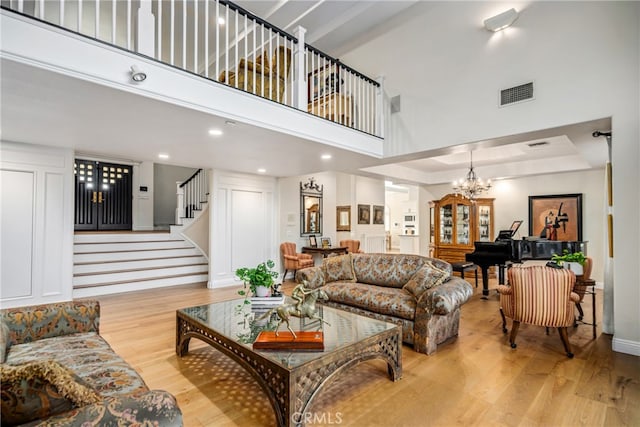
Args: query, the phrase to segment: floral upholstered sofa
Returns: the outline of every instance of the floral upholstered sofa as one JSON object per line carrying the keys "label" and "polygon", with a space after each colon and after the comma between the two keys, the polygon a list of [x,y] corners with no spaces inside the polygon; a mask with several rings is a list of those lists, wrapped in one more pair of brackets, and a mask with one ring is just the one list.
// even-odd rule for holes
{"label": "floral upholstered sofa", "polygon": [[98,301],[73,301],[0,310],[0,371],[2,376],[1,397],[2,425],[57,426],[90,426],[125,425],[182,426],[182,415],[174,396],[164,391],[149,389],[137,372],[113,351],[109,345],[99,334],[100,307]]}
{"label": "floral upholstered sofa", "polygon": [[308,288],[322,287],[330,299],[322,304],[402,325],[403,342],[413,345],[417,352],[430,354],[437,350],[437,345],[458,334],[460,314],[460,307],[472,296],[473,288],[464,280],[452,275],[451,265],[442,260],[407,254],[365,254],[351,254],[326,258],[322,265],[299,270],[296,275],[296,280],[299,284],[306,280]]}

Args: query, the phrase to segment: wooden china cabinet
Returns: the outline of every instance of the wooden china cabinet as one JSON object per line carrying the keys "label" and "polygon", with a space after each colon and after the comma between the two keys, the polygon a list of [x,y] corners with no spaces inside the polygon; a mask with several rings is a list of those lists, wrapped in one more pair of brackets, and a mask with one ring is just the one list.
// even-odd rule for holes
{"label": "wooden china cabinet", "polygon": [[432,222],[434,243],[433,241],[434,256],[449,262],[456,262],[465,261],[465,254],[474,251],[474,241],[494,241],[494,221],[493,198],[478,198],[472,201],[459,195],[449,194],[439,200],[431,202],[433,217]]}

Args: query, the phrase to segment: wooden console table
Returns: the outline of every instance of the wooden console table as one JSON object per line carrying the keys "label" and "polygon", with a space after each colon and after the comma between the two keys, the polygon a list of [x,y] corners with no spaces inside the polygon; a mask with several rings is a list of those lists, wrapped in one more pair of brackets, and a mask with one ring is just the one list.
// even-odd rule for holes
{"label": "wooden console table", "polygon": [[331,254],[347,254],[348,250],[347,246],[343,247],[325,247],[327,248],[319,247],[314,247],[306,246],[302,248],[302,253],[315,254],[322,254],[323,258],[325,258]]}
{"label": "wooden console table", "polygon": [[308,104],[308,112],[335,122],[348,126],[352,126],[352,103],[351,96],[344,95],[334,92],[314,100]]}

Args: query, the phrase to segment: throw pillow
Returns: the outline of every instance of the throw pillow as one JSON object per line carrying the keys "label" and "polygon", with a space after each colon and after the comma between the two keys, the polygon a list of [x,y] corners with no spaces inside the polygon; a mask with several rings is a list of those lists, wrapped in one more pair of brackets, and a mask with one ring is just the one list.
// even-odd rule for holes
{"label": "throw pillow", "polygon": [[444,282],[449,277],[449,273],[430,264],[424,264],[411,278],[402,288],[413,294],[417,299],[427,290],[433,287],[438,286]]}
{"label": "throw pillow", "polygon": [[356,280],[356,276],[353,267],[351,254],[344,255],[336,256],[325,258],[323,261],[323,267],[325,271],[325,283],[337,281],[348,281],[355,282]]}
{"label": "throw pillow", "polygon": [[0,365],[1,385],[1,399],[2,425],[16,425],[62,413],[78,407],[97,402],[101,400],[100,396],[91,389],[81,383],[82,380],[69,370],[52,360],[30,362],[20,365]]}

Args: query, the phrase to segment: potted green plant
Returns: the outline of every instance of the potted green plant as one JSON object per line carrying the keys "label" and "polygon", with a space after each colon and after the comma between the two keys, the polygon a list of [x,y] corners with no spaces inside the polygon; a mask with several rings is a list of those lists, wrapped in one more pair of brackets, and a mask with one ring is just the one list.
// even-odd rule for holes
{"label": "potted green plant", "polygon": [[[260,263],[254,268],[246,268],[248,267],[238,268],[235,272],[237,277],[244,282],[244,288],[238,291],[238,294],[245,297],[245,304],[249,303],[248,297],[255,296],[263,297],[268,296],[276,278],[278,277],[279,273],[273,270],[275,263],[271,260]],[[246,291],[248,286],[250,294]]]}
{"label": "potted green plant", "polygon": [[565,248],[562,255],[558,254],[554,254],[551,259],[559,265],[571,270],[577,275],[583,274],[583,268],[586,258],[583,252],[577,252],[571,253]]}

